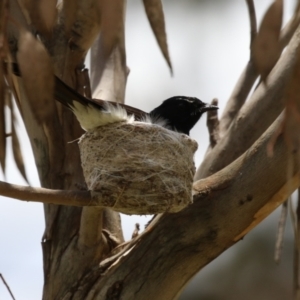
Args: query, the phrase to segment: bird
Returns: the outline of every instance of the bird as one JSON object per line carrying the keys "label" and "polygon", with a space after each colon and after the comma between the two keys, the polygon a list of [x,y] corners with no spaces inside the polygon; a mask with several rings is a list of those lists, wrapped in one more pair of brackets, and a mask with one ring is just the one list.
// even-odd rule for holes
{"label": "bird", "polygon": [[155,124],[155,120],[165,120],[165,127],[173,131],[175,131],[189,135],[190,131],[196,124],[204,113],[211,110],[216,110],[219,108],[217,106],[208,104],[203,102],[199,99],[195,97],[179,96],[175,96],[166,100],[159,106],[150,112],[150,117]]}
{"label": "bird", "polygon": [[[218,110],[217,106],[208,104],[195,97],[181,96],[175,96],[165,100],[157,107],[148,113],[134,107],[120,103],[98,99],[92,99],[85,97],[69,86],[56,76],[55,77],[54,98],[72,111],[75,115],[81,126],[85,131],[89,131],[101,126],[117,122],[128,121],[144,121],[160,125],[172,131],[189,135],[190,131],[199,120],[203,113],[212,110]],[[12,70],[15,75],[22,76],[17,64],[12,62]]]}

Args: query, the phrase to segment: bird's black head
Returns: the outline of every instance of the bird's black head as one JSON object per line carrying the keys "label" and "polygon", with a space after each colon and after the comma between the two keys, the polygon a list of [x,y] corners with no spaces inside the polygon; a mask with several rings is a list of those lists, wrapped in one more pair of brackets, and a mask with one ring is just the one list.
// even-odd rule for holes
{"label": "bird's black head", "polygon": [[203,113],[209,110],[215,110],[219,108],[216,106],[207,104],[203,102],[197,98],[193,97],[180,96],[176,96],[166,100],[159,106],[149,113],[153,120],[163,120],[167,123],[167,127],[172,130],[189,135],[189,132],[194,126],[198,121]]}

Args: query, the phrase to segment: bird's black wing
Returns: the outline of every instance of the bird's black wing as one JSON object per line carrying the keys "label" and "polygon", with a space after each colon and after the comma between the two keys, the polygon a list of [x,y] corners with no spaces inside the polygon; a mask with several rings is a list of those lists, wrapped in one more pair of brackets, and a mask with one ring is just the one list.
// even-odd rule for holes
{"label": "bird's black wing", "polygon": [[[85,106],[92,105],[96,108],[102,110],[106,110],[108,103],[115,107],[120,107],[126,110],[128,115],[134,115],[136,121],[140,121],[146,118],[148,115],[147,113],[134,107],[120,103],[110,101],[106,101],[99,99],[92,99],[85,97],[69,86],[56,76],[55,76],[55,81],[54,98],[58,101],[65,106],[69,108],[73,108],[73,102],[75,101]],[[10,63],[14,75],[21,77],[21,72],[19,68],[17,63]]]}

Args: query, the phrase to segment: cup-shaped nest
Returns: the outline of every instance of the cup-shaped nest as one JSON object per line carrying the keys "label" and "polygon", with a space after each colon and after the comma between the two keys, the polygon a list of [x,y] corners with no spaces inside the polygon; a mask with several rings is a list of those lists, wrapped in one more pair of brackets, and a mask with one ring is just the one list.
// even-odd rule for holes
{"label": "cup-shaped nest", "polygon": [[91,192],[93,200],[97,202],[99,206],[108,207],[116,211],[128,214],[154,214],[166,212],[177,212],[181,210],[192,202],[192,186],[195,169],[193,157],[197,147],[197,143],[186,135],[168,130],[160,126],[140,122],[126,123],[120,122],[97,128],[84,134],[79,142],[83,171],[88,188]]}

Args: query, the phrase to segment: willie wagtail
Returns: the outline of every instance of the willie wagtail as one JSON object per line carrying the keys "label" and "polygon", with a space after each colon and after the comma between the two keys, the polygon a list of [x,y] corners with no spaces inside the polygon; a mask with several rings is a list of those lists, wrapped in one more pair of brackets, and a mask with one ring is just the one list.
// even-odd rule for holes
{"label": "willie wagtail", "polygon": [[[158,124],[170,130],[189,135],[190,131],[198,121],[203,113],[210,110],[215,110],[219,108],[213,105],[207,104],[195,97],[177,96],[169,98],[149,113],[127,105],[119,103],[97,99],[90,99],[83,96],[66,84],[55,75],[55,83],[54,98],[62,104],[72,110],[79,122],[82,128],[87,131],[91,130],[97,127],[111,123],[131,120],[140,121],[149,121],[154,124]],[[20,71],[17,64],[13,62],[12,67],[13,73],[18,76],[21,76]]]}

